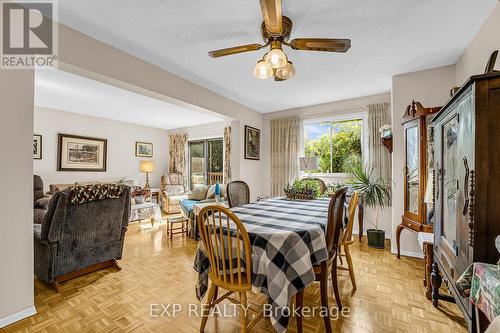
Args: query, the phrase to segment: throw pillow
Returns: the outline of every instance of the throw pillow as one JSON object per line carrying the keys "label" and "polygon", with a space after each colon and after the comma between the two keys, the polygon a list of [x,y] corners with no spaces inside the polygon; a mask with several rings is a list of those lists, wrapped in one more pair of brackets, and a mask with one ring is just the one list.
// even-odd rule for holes
{"label": "throw pillow", "polygon": [[34,205],[34,209],[35,208],[41,209],[48,210],[48,206],[51,199],[51,196],[45,196],[35,201]]}
{"label": "throw pillow", "polygon": [[206,199],[208,190],[209,187],[204,185],[195,185],[189,197],[190,200],[202,200]]}
{"label": "throw pillow", "polygon": [[[208,190],[206,199],[214,199],[215,197],[215,185],[211,185]],[[224,184],[220,184],[221,198],[224,198],[226,194],[226,185]]]}

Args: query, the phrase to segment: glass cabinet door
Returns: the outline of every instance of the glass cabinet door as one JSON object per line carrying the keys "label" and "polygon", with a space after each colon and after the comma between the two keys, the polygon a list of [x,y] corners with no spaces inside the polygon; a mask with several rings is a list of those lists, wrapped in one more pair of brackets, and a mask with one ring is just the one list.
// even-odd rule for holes
{"label": "glass cabinet door", "polygon": [[418,215],[419,203],[419,134],[419,130],[418,126],[406,128],[406,197],[405,210],[410,213]]}
{"label": "glass cabinet door", "polygon": [[442,151],[443,167],[442,174],[443,180],[442,184],[443,188],[442,192],[443,200],[442,235],[450,249],[456,254],[457,244],[457,227],[456,223],[457,219],[457,209],[458,185],[457,173],[458,159],[457,155],[458,141],[458,123],[456,116],[443,125],[442,130]]}

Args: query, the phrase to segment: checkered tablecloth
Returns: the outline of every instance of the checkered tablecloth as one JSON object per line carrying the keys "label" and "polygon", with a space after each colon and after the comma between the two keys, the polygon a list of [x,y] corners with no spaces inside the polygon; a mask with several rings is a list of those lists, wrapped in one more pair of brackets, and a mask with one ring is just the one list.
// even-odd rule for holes
{"label": "checkered tablecloth", "polygon": [[[291,298],[299,291],[314,282],[315,276],[312,266],[328,259],[325,236],[329,199],[321,199],[306,201],[293,201],[283,198],[274,198],[257,202],[232,209],[244,225],[249,235],[252,246],[253,273],[252,278],[252,290],[257,293],[265,293],[268,297],[268,302],[272,309],[271,322],[277,332],[285,332],[290,318],[283,314],[282,309],[290,306]],[[210,265],[201,242],[195,258],[194,267],[199,274],[195,293],[200,301],[208,290],[208,273]]]}

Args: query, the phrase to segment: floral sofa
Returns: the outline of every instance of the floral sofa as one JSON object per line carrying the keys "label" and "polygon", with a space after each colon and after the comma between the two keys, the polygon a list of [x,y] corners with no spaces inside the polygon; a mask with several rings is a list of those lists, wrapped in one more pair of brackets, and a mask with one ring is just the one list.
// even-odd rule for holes
{"label": "floral sofa", "polygon": [[161,182],[160,193],[162,209],[166,214],[180,213],[181,211],[180,202],[183,200],[188,198],[189,194],[185,186],[184,178],[182,174],[174,173],[170,173],[161,177]]}

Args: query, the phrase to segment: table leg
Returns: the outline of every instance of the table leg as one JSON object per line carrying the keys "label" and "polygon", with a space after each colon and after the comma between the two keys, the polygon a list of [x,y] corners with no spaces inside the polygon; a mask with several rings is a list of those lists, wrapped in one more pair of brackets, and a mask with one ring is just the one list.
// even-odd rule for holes
{"label": "table leg", "polygon": [[400,259],[400,235],[404,227],[402,223],[398,225],[396,232],[396,236],[397,254],[397,258]]}

